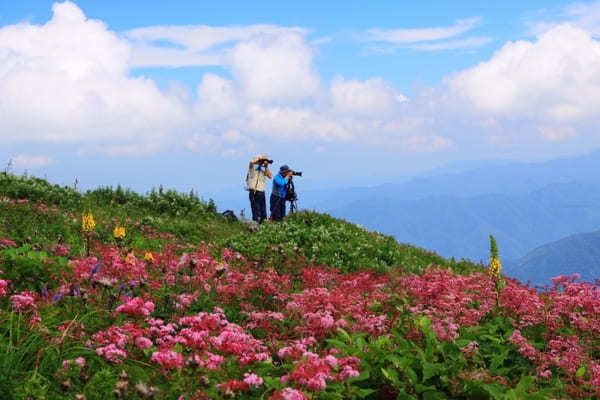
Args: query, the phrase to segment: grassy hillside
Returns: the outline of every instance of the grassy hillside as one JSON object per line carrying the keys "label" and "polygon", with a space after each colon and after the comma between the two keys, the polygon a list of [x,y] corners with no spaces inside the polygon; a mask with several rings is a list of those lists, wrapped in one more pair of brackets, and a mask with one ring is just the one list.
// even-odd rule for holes
{"label": "grassy hillside", "polygon": [[0,174],[0,389],[1,399],[272,399],[514,399],[591,398],[598,395],[600,376],[598,334],[600,330],[600,298],[596,287],[560,278],[548,293],[535,292],[513,280],[491,277],[480,265],[444,259],[427,251],[398,243],[390,238],[321,214],[304,212],[291,216],[281,223],[266,223],[256,232],[247,223],[230,221],[216,213],[214,204],[198,200],[193,194],[185,195],[160,189],[144,196],[122,189],[103,188],[82,194],[72,189],[50,185],[41,180]]}

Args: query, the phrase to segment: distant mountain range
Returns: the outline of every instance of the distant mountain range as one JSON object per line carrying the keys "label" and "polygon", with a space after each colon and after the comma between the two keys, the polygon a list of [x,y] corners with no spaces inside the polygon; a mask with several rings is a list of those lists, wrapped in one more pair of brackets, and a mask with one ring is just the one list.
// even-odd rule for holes
{"label": "distant mountain range", "polygon": [[576,234],[536,248],[525,256],[513,262],[504,262],[504,273],[508,275],[519,279],[523,282],[531,281],[532,285],[546,285],[551,284],[549,277],[561,275],[570,275],[577,273],[581,274],[581,279],[593,282],[595,278],[600,278],[600,230],[592,232]]}
{"label": "distant mountain range", "polygon": [[433,250],[446,257],[468,258],[474,261],[486,261],[489,254],[489,235],[493,234],[497,239],[503,259],[512,260],[521,257],[533,248],[575,233],[594,230],[600,227],[600,181],[553,184],[528,194],[511,196],[495,194],[481,195],[465,198],[446,196],[430,196],[416,200],[405,200],[385,197],[362,200],[331,210],[331,214],[396,237],[399,241],[413,244]]}

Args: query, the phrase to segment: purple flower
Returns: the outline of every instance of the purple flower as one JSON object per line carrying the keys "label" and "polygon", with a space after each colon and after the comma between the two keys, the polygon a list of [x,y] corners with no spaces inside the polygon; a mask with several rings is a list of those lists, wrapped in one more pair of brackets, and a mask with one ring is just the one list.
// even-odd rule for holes
{"label": "purple flower", "polygon": [[60,300],[62,298],[62,294],[61,293],[57,293],[57,294],[53,296],[52,301],[52,302],[56,302]]}
{"label": "purple flower", "polygon": [[98,262],[97,264],[93,266],[90,272],[90,279],[98,272],[101,266],[101,262]]}
{"label": "purple flower", "polygon": [[78,285],[74,285],[73,290],[73,296],[75,297],[79,297],[81,294],[80,289]]}
{"label": "purple flower", "polygon": [[48,296],[48,292],[47,287],[48,286],[44,285],[41,290],[41,293],[43,297],[47,297]]}

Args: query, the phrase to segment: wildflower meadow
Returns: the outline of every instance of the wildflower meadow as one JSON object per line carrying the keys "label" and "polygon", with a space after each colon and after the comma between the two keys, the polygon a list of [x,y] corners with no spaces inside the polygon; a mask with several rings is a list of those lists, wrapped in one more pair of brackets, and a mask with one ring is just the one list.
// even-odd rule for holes
{"label": "wildflower meadow", "polygon": [[316,212],[298,212],[280,223],[266,223],[257,231],[218,215],[213,202],[161,189],[143,196],[122,189],[102,188],[82,194],[70,188],[49,185],[43,180],[0,173],[0,399],[189,399],[587,399],[600,397],[600,290],[597,283],[577,283],[577,276],[554,278],[547,287],[535,289],[501,274],[501,244],[490,238],[490,266],[444,259],[434,254]]}

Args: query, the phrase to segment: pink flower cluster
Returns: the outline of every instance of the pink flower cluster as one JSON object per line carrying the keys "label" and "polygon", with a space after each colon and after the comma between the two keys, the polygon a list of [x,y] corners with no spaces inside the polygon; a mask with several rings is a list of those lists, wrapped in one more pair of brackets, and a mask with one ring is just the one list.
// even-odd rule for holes
{"label": "pink flower cluster", "polygon": [[455,340],[459,326],[475,326],[495,305],[495,293],[493,283],[485,273],[474,273],[468,276],[456,275],[447,270],[430,267],[420,276],[412,274],[400,280],[400,292],[406,295],[411,300],[412,306],[408,309],[416,314],[428,316],[433,322],[433,327],[440,340]]}
{"label": "pink flower cluster", "polygon": [[282,383],[293,382],[311,391],[324,390],[327,386],[326,380],[341,381],[353,377],[357,377],[361,374],[358,369],[359,359],[355,357],[336,358],[333,354],[329,354],[323,357],[308,351],[303,354],[301,359],[294,362],[294,368],[290,374],[284,375],[281,379]]}
{"label": "pink flower cluster", "polygon": [[183,355],[174,351],[170,350],[161,350],[153,353],[149,361],[158,363],[164,369],[182,369],[184,362]]}
{"label": "pink flower cluster", "polygon": [[155,306],[153,302],[149,301],[144,301],[141,297],[136,297],[127,301],[123,304],[118,306],[115,311],[117,313],[124,313],[130,316],[147,316],[154,311]]}
{"label": "pink flower cluster", "polygon": [[79,368],[83,368],[85,365],[85,358],[81,357],[77,357],[76,359],[72,360],[63,360],[62,365],[63,369],[67,370],[71,368],[72,366],[76,366]]}
{"label": "pink flower cluster", "polygon": [[290,388],[284,388],[284,389],[275,393],[269,397],[269,400],[309,400],[309,398],[302,392],[298,390]]}
{"label": "pink flower cluster", "polygon": [[112,343],[108,345],[103,347],[96,348],[96,353],[100,356],[102,356],[111,362],[117,364],[123,361],[127,357],[127,353]]}
{"label": "pink flower cluster", "polygon": [[0,279],[0,296],[4,296],[7,295],[8,291],[7,289],[8,285],[8,281],[4,280],[5,279]]}
{"label": "pink flower cluster", "polygon": [[27,291],[22,292],[11,296],[13,310],[23,312],[30,311],[35,311],[37,308],[35,301],[36,301],[35,294]]}
{"label": "pink flower cluster", "polygon": [[0,239],[0,248],[12,247],[16,247],[17,246],[15,242],[7,238],[4,238]]}

